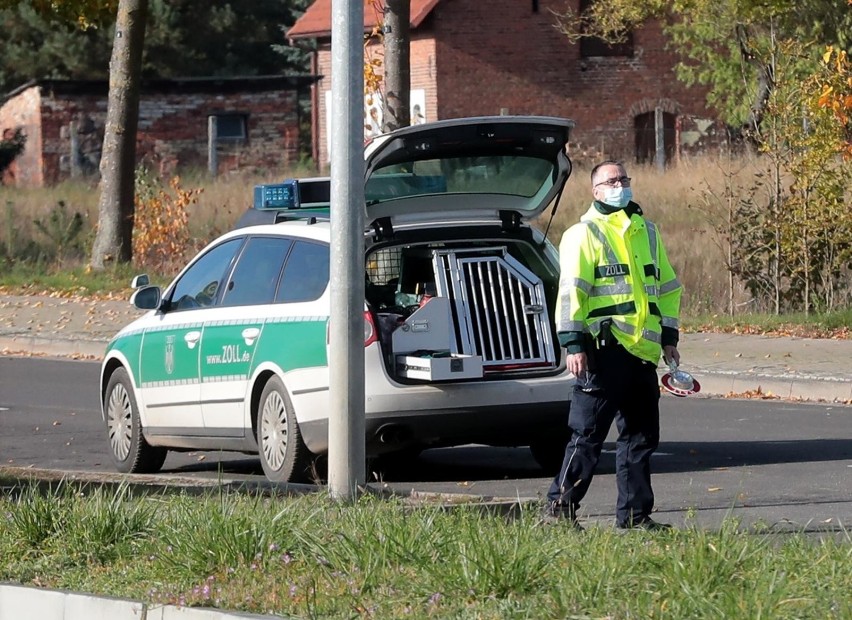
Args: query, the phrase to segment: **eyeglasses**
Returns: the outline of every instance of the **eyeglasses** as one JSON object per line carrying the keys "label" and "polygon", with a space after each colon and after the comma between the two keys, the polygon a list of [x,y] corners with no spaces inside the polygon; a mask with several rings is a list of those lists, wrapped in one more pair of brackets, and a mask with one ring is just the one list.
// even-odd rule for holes
{"label": "eyeglasses", "polygon": [[626,176],[620,177],[615,177],[607,179],[595,185],[595,187],[602,185],[613,187],[619,184],[623,187],[630,186],[631,182],[631,178]]}

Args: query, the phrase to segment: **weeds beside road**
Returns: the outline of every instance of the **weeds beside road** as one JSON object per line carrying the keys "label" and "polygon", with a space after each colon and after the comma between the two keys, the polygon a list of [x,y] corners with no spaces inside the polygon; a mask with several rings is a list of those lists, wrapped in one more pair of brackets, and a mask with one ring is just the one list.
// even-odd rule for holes
{"label": "weeds beside road", "polygon": [[133,497],[126,486],[113,490],[59,484],[44,492],[31,485],[5,493],[0,505],[0,580],[131,598],[150,602],[213,607],[302,618],[526,618],[565,617],[652,618],[852,618],[852,545],[827,538],[818,542],[799,533],[779,539],[768,532],[742,533],[732,521],[716,532],[688,529],[659,534],[636,532],[620,535],[608,528],[593,527],[581,534],[566,526],[537,526],[537,513],[532,507],[509,519],[474,507],[411,506],[366,495],[354,504],[337,504],[326,496],[274,497],[216,494],[199,497],[157,495]]}
{"label": "weeds beside road", "polygon": [[[669,257],[685,289],[682,311],[683,316],[724,314],[731,307],[737,312],[789,311],[802,306],[801,282],[771,266],[793,269],[799,260],[786,254],[770,261],[760,273],[754,273],[759,265],[735,260],[732,242],[749,244],[739,237],[728,207],[747,204],[765,216],[754,188],[765,178],[765,159],[748,157],[736,159],[708,156],[684,159],[662,173],[652,166],[631,166],[637,199],[648,217],[661,227]],[[162,269],[165,282],[202,246],[233,226],[250,205],[254,185],[282,178],[311,176],[316,173],[306,169],[279,171],[262,176],[236,175],[211,179],[205,174],[189,171],[181,178],[159,178],[142,168],[137,171],[137,208],[134,244],[135,271]],[[97,187],[83,182],[66,182],[53,187],[33,189],[0,188],[0,203],[6,206],[0,222],[0,284],[14,284],[12,272],[36,270],[40,280],[85,266],[97,223]],[[843,268],[818,270],[817,255],[812,256],[811,267],[824,276],[822,284],[812,283],[810,311],[843,309],[850,306],[848,247],[838,221],[833,221],[837,254],[833,260],[843,263]],[[564,229],[577,221],[591,201],[587,170],[577,169],[569,179],[555,215],[543,214],[535,223],[557,244]],[[735,220],[754,232],[762,230],[760,223],[737,210]],[[763,282],[770,277],[778,289],[773,297],[755,289],[755,279]],[[775,255],[762,242],[752,249],[765,261]],[[831,303],[825,302],[815,291],[826,287],[830,279]]]}

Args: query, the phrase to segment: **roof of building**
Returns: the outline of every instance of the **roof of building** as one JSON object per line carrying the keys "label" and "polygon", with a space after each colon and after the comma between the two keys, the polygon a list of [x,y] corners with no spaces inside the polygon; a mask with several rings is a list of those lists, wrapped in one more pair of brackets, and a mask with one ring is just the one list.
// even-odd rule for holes
{"label": "roof of building", "polygon": [[[142,94],[157,93],[190,93],[213,92],[219,93],[248,92],[262,92],[272,90],[295,90],[314,83],[319,77],[306,75],[271,75],[267,76],[223,77],[195,77],[160,79],[142,79],[140,89]],[[47,79],[36,79],[21,85],[4,95],[0,95],[0,104],[33,87],[59,94],[108,94],[109,80]]]}
{"label": "roof of building", "polygon": [[[331,22],[332,0],[315,0],[287,33],[288,39],[303,39],[329,37],[331,33]],[[440,0],[411,0],[409,24],[412,29],[417,28],[426,18]],[[375,26],[382,23],[383,17],[381,10],[375,7],[373,0],[364,0],[363,16],[365,33],[369,31]]]}

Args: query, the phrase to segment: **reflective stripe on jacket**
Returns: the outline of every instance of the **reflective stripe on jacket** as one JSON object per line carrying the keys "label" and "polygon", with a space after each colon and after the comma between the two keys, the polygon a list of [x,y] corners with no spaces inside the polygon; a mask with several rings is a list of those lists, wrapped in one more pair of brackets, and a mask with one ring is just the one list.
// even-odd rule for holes
{"label": "reflective stripe on jacket", "polygon": [[637,357],[656,363],[660,360],[662,326],[677,329],[682,288],[668,259],[656,226],[638,214],[628,215],[623,209],[607,215],[600,213],[593,204],[580,221],[565,232],[560,243],[560,292],[557,304],[557,332],[585,332],[598,336],[603,320],[612,319],[612,333],[625,348]]}

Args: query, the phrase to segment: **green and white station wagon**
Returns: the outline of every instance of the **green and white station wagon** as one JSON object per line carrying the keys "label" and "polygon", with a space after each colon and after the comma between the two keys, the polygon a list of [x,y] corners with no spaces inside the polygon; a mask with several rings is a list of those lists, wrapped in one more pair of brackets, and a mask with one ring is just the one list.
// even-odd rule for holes
{"label": "green and white station wagon", "polygon": [[[562,118],[501,116],[458,119],[404,128],[377,138],[366,147],[366,195],[364,336],[367,454],[413,453],[429,447],[474,443],[507,446],[529,446],[540,464],[550,469],[562,462],[572,381],[552,324],[558,286],[558,256],[544,233],[527,223],[550,206],[555,207],[572,168],[565,149],[573,122]],[[108,345],[101,373],[100,390],[112,457],[121,472],[155,472],[161,468],[169,450],[229,450],[258,454],[266,476],[275,482],[304,480],[314,457],[327,452],[329,403],[328,326],[329,312],[329,178],[317,178],[256,187],[254,205],[237,227],[206,246],[163,292],[138,275],[131,302],[148,312],[120,331]]]}

